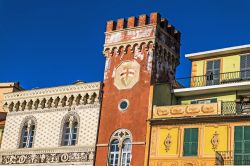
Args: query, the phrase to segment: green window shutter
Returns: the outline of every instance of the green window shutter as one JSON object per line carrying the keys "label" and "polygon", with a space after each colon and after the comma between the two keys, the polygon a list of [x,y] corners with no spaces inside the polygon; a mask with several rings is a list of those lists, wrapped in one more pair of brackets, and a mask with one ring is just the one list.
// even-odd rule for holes
{"label": "green window shutter", "polygon": [[197,156],[198,144],[198,128],[188,128],[184,129],[184,141],[183,152],[183,156]]}

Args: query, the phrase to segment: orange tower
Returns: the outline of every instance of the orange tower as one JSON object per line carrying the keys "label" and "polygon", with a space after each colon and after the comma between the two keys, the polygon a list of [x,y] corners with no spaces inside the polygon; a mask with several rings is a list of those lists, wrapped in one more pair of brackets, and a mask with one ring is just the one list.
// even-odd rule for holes
{"label": "orange tower", "polygon": [[172,83],[175,79],[175,71],[176,67],[179,63],[180,39],[180,33],[162,17],[157,13],[151,13],[150,16],[144,15],[140,15],[138,19],[135,17],[129,17],[127,20],[123,18],[116,21],[108,21],[106,26],[104,52],[106,59],[104,78],[103,98],[102,105],[95,163],[96,166],[103,166],[107,165],[112,166],[143,166],[145,153],[146,141],[147,121],[148,112],[151,111],[150,102],[150,87],[155,84],[165,82]]}

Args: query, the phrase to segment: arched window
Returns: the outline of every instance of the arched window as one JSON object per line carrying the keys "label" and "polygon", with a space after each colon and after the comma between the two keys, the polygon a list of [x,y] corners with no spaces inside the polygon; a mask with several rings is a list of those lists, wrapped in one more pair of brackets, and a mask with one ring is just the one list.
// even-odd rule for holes
{"label": "arched window", "polygon": [[64,122],[63,132],[62,141],[62,145],[64,146],[68,146],[75,145],[77,141],[78,127],[78,123],[77,118],[73,115],[69,115],[71,116],[68,116]]}
{"label": "arched window", "polygon": [[21,135],[21,139],[20,148],[31,148],[33,146],[33,142],[34,138],[35,130],[36,129],[34,120],[30,119],[29,119],[26,121],[25,122],[22,128]]}
{"label": "arched window", "polygon": [[110,144],[109,148],[109,152],[108,165],[111,166],[130,166],[131,160],[131,154],[132,146],[131,139],[131,135],[129,131],[125,129],[121,129],[117,131],[112,135]]}

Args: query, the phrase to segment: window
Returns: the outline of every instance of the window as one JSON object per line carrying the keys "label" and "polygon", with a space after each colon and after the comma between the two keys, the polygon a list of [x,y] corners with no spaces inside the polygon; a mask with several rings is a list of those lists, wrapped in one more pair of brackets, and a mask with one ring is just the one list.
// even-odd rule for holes
{"label": "window", "polygon": [[127,99],[123,99],[119,102],[118,107],[120,111],[124,111],[128,108],[129,104],[129,101]]}
{"label": "window", "polygon": [[234,165],[250,165],[250,126],[237,126],[235,127],[234,138]]}
{"label": "window", "polygon": [[126,139],[123,141],[122,152],[122,166],[130,166],[131,152],[131,143],[130,139],[126,138],[128,139]]}
{"label": "window", "polygon": [[120,129],[113,134],[111,138],[111,141],[109,149],[109,153],[108,166],[130,166],[131,160],[131,151],[132,149],[131,136],[130,132],[124,129]]}
{"label": "window", "polygon": [[185,128],[184,131],[184,141],[183,152],[183,156],[197,156],[198,144],[198,128]]}
{"label": "window", "polygon": [[250,55],[242,55],[240,58],[240,64],[241,78],[244,79],[250,79]]}
{"label": "window", "polygon": [[62,145],[64,146],[68,146],[75,145],[77,141],[78,127],[78,122],[75,116],[71,115],[69,116],[68,116],[64,122],[63,134]]}
{"label": "window", "polygon": [[33,144],[34,137],[35,131],[35,124],[33,120],[29,119],[30,120],[27,120],[24,124],[22,128],[21,135],[21,139],[20,148],[31,148]]}
{"label": "window", "polygon": [[217,98],[213,98],[211,99],[197,100],[193,100],[192,99],[191,104],[204,104],[217,103]]}
{"label": "window", "polygon": [[110,166],[118,166],[119,154],[119,141],[116,139],[112,141],[110,145],[110,159],[109,157],[110,163],[109,162]]}
{"label": "window", "polygon": [[206,85],[218,85],[220,82],[220,60],[210,60],[212,61],[207,61],[206,76]]}

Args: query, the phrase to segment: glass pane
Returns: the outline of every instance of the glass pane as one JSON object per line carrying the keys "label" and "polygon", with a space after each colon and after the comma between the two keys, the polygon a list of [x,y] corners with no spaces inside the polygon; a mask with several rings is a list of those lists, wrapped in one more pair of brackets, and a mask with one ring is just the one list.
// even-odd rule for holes
{"label": "glass pane", "polygon": [[235,146],[234,149],[235,153],[242,153],[242,142],[235,142]]}
{"label": "glass pane", "polygon": [[69,135],[67,133],[64,137],[65,140],[68,140],[69,139]]}
{"label": "glass pane", "polygon": [[250,140],[250,126],[244,126],[244,140]]}
{"label": "glass pane", "polygon": [[72,139],[76,139],[77,135],[75,134],[73,134]]}
{"label": "glass pane", "polygon": [[72,140],[71,145],[75,145],[76,144],[76,140]]}
{"label": "glass pane", "polygon": [[242,159],[243,161],[242,155],[234,155],[234,165],[242,165],[243,164]]}
{"label": "glass pane", "polygon": [[247,154],[245,153],[250,153],[250,141],[245,141],[244,144],[244,153]]}
{"label": "glass pane", "polygon": [[241,126],[236,126],[235,129],[234,135],[235,133],[234,138],[237,142],[238,141],[243,139],[242,135],[243,131],[243,127]]}
{"label": "glass pane", "polygon": [[70,133],[70,128],[66,128],[65,134],[66,133]]}
{"label": "glass pane", "polygon": [[68,145],[68,141],[64,141],[64,144],[62,145],[66,145],[64,146]]}

